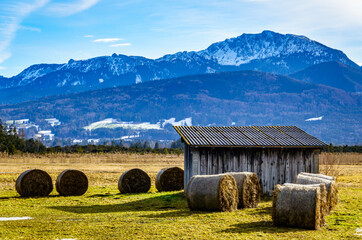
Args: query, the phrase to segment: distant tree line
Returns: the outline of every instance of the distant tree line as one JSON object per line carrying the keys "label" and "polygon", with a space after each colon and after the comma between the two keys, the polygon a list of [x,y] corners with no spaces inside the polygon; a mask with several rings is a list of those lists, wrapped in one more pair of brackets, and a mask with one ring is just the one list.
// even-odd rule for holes
{"label": "distant tree line", "polygon": [[339,146],[334,146],[331,142],[328,146],[323,149],[324,152],[331,152],[329,153],[338,152],[336,153],[341,152],[339,153],[353,152],[362,153],[362,147],[361,145],[347,146],[349,145]]}
{"label": "distant tree line", "polygon": [[179,155],[183,153],[183,149],[177,148],[158,148],[144,147],[142,143],[140,145],[136,143],[129,147],[125,147],[118,145],[75,145],[60,147],[61,146],[49,147],[47,149],[47,153],[117,153],[135,153],[144,154],[148,153],[161,154],[175,154]]}
{"label": "distant tree line", "polygon": [[[42,154],[51,153],[112,153],[116,152],[129,153],[138,153],[143,154],[147,153],[164,154],[183,154],[183,144],[180,139],[172,142],[170,148],[160,148],[158,142],[155,143],[154,148],[151,147],[148,141],[142,141],[134,142],[128,147],[123,146],[122,141],[119,145],[113,142],[111,145],[102,144],[104,145],[75,145],[60,147],[61,146],[48,147],[44,146],[40,141],[32,139],[25,140],[25,135],[21,129],[18,133],[15,127],[8,126],[0,121],[0,152],[5,152],[11,155],[19,152],[26,153],[38,153]],[[350,146],[346,145],[342,146],[334,146],[332,143],[323,149],[324,152],[353,152],[362,153],[362,146],[358,145]]]}

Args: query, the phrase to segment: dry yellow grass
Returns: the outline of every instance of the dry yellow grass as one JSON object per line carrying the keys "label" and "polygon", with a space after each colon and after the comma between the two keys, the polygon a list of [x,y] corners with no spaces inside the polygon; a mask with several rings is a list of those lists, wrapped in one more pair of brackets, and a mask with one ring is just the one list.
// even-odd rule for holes
{"label": "dry yellow grass", "polygon": [[[362,154],[356,153],[321,153],[320,156],[320,173],[328,175],[337,177],[337,180],[346,180],[352,184],[356,184],[358,185],[362,184],[362,168],[357,166],[362,166]],[[353,175],[353,179],[347,180],[352,177]],[[341,181],[344,182],[346,181]]]}
{"label": "dry yellow grass", "polygon": [[59,154],[41,155],[27,154],[8,156],[4,154],[0,155],[0,187],[7,188],[13,188],[17,177],[23,172],[29,169],[37,168],[48,172],[54,181],[61,172],[66,169],[76,169],[84,172],[87,176],[89,180],[89,184],[93,186],[108,185],[115,185],[122,173],[131,168],[140,168],[148,173],[153,182],[158,171],[163,168],[175,166],[183,168],[183,155],[168,155],[146,154],[142,155],[138,154],[132,154],[110,153],[108,154]]}
{"label": "dry yellow grass", "polygon": [[[269,197],[263,198],[257,208],[240,210],[231,213],[217,212],[195,212],[189,211],[183,192],[171,192],[161,193],[157,192],[154,186],[154,179],[157,173],[161,168],[173,166],[183,167],[183,156],[160,155],[114,154],[61,154],[38,156],[29,154],[12,156],[0,155],[0,217],[15,217],[28,216],[34,219],[21,221],[6,221],[0,222],[0,239],[158,239],[337,239],[347,239],[360,238],[356,234],[362,223],[362,182],[362,165],[339,165],[335,168],[339,170],[338,181],[340,185],[340,200],[335,211],[327,219],[327,225],[319,231],[273,227],[271,216],[271,202]],[[85,195],[72,197],[61,197],[54,190],[49,197],[41,198],[22,198],[15,192],[15,181],[21,172],[33,168],[39,168],[49,172],[54,181],[61,171],[69,168],[82,170],[88,175],[90,187]],[[118,179],[125,170],[138,167],[149,173],[153,179],[151,192],[143,194],[120,194],[117,185]],[[322,170],[327,165],[320,165]]]}
{"label": "dry yellow grass", "polygon": [[323,165],[362,165],[362,154],[358,153],[331,153],[325,152],[320,154],[320,164]]}
{"label": "dry yellow grass", "polygon": [[[29,154],[21,154],[9,156],[0,152],[0,187],[7,188],[13,188],[17,177],[23,172],[29,169],[38,168],[48,172],[54,181],[61,172],[66,169],[75,169],[83,171],[89,179],[90,185],[96,186],[116,184],[121,174],[125,171],[132,168],[141,168],[149,174],[153,182],[158,171],[163,168],[175,166],[183,168],[183,155],[143,154],[128,154],[118,153],[96,154],[63,154],[63,153],[43,155]],[[362,154],[354,153],[322,153],[320,156],[320,172],[328,175],[332,175],[345,180],[344,183],[356,184],[360,186],[362,183],[362,168],[358,168],[354,165],[362,165]],[[354,179],[349,179],[352,175]]]}

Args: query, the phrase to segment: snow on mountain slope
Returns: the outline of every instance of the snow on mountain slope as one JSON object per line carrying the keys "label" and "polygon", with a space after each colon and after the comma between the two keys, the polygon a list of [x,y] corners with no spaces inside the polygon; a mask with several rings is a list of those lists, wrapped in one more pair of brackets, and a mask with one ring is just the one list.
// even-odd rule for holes
{"label": "snow on mountain slope", "polygon": [[83,127],[83,129],[90,131],[101,128],[115,129],[116,128],[130,129],[137,130],[161,130],[168,124],[180,126],[191,126],[192,124],[192,119],[191,117],[175,122],[176,118],[172,118],[160,121],[156,123],[144,122],[138,123],[121,121],[113,118],[109,118],[96,122],[90,124],[90,125]]}
{"label": "snow on mountain slope", "polygon": [[152,129],[157,130],[161,130],[160,123],[152,124],[148,122],[139,123],[127,122],[119,121],[115,119],[111,118],[109,118],[101,121],[95,122],[83,128],[89,131],[90,131],[101,128],[106,128],[113,129],[117,128],[132,129],[136,130],[143,129],[151,130]]}
{"label": "snow on mountain slope", "polygon": [[71,60],[64,64],[41,64],[33,65],[23,71],[18,75],[11,78],[0,78],[0,103],[12,103],[34,99],[45,96],[98,89],[126,85],[154,80],[185,76],[188,75],[243,70],[255,70],[280,74],[290,74],[322,62],[338,61],[354,68],[360,67],[350,60],[343,52],[331,48],[302,36],[289,34],[285,35],[270,31],[264,31],[258,34],[246,34],[210,45],[207,49],[197,52],[181,52],[170,54],[154,60],[143,57],[116,54],[83,60]]}
{"label": "snow on mountain slope", "polygon": [[310,61],[310,64],[317,64],[321,62],[332,61],[332,60],[341,62],[345,64],[356,66],[358,66],[346,57],[347,56],[342,52],[328,47],[315,41],[310,40],[307,37],[289,34],[286,35],[270,31],[264,31],[259,34],[244,34],[236,38],[227,39],[224,41],[213,44],[205,50],[198,52],[199,55],[209,59],[215,59],[220,65],[234,65],[238,66],[242,64],[249,63],[254,60],[259,60],[274,57],[288,56],[297,54],[302,55]]}

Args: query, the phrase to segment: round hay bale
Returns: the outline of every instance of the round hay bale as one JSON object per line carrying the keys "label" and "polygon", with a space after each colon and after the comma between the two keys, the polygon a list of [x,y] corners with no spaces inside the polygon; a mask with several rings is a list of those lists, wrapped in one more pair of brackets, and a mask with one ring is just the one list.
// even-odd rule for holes
{"label": "round hay bale", "polygon": [[53,188],[52,180],[48,173],[42,170],[38,169],[32,169],[24,172],[17,178],[15,186],[17,191],[22,197],[26,197],[47,196],[52,192]]}
{"label": "round hay bale", "polygon": [[157,190],[161,192],[164,191],[175,191],[182,190],[184,187],[184,170],[178,167],[173,167],[169,168],[164,168],[158,172],[157,176],[156,177],[156,186]]}
{"label": "round hay bale", "polygon": [[87,191],[88,187],[88,180],[86,175],[82,172],[77,170],[69,169],[68,170],[64,170],[57,178],[56,183],[56,189],[59,194],[63,196],[80,196],[84,194]]}
{"label": "round hay bale", "polygon": [[272,216],[273,222],[275,226],[289,227],[293,227],[311,229],[320,229],[321,224],[324,220],[321,221],[321,211],[320,206],[321,200],[320,187],[310,187],[305,185],[301,185],[297,184],[293,186],[285,185],[281,185],[277,184],[273,192],[273,199]]}
{"label": "round hay bale", "polygon": [[136,168],[127,171],[122,174],[119,180],[118,185],[119,191],[122,193],[143,193],[148,192],[151,186],[151,180],[147,173],[140,169]]}
{"label": "round hay bale", "polygon": [[233,211],[237,209],[238,201],[238,192],[235,179],[231,175],[227,174],[223,174],[219,175],[197,175],[193,176],[187,185],[186,192],[186,197],[188,205],[191,210],[200,211]]}
{"label": "round hay bale", "polygon": [[226,173],[234,177],[237,185],[239,199],[238,208],[256,208],[260,200],[261,194],[261,187],[258,178],[256,174],[252,172],[229,172],[231,173]]}
{"label": "round hay bale", "polygon": [[[324,226],[326,222],[325,219],[325,217],[329,214],[329,210],[327,200],[327,192],[326,187],[324,183],[320,184],[319,184],[301,185],[304,186],[318,188],[320,189],[320,217],[321,215],[320,222],[320,226]],[[291,187],[300,185],[301,184],[285,183],[284,182],[283,186],[291,186]]]}
{"label": "round hay bale", "polygon": [[319,184],[323,183],[326,185],[327,191],[327,204],[329,211],[329,212],[337,205],[338,201],[338,190],[336,182],[334,180],[330,180],[323,178],[316,177],[302,174],[298,174],[295,180],[296,185],[297,184],[305,184],[303,185],[310,184]]}
{"label": "round hay bale", "polygon": [[302,172],[300,173],[299,174],[308,176],[320,178],[329,180],[334,181],[337,179],[335,177],[321,174],[317,174],[304,172]]}

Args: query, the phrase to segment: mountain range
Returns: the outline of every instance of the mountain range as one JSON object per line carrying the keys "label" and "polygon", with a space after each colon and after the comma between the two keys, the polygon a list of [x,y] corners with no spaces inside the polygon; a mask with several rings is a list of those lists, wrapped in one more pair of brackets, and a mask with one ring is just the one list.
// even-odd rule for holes
{"label": "mountain range", "polygon": [[156,60],[135,56],[127,56],[118,54],[77,61],[72,59],[63,64],[39,64],[33,65],[11,78],[0,78],[0,104],[14,103],[31,100],[46,96],[106,88],[110,87],[128,85],[142,82],[196,74],[230,71],[249,70],[261,71],[287,75],[295,73],[313,65],[334,61],[339,62],[361,72],[360,67],[352,61],[341,51],[331,48],[302,36],[287,34],[282,34],[270,31],[264,31],[259,34],[242,34],[241,36],[212,44],[207,49],[196,52],[180,52],[164,56]]}
{"label": "mountain range", "polygon": [[[35,122],[39,122],[47,118],[54,117],[60,120],[64,124],[52,129],[57,137],[90,138],[115,137],[119,135],[133,135],[134,129],[116,131],[107,128],[90,131],[84,129],[88,124],[110,118],[119,119],[123,121],[149,122],[155,124],[161,120],[173,118],[180,119],[187,117],[192,118],[192,123],[198,125],[238,125],[242,126],[253,125],[296,125],[302,128],[327,142],[348,143],[360,141],[361,131],[360,127],[362,116],[360,109],[362,101],[361,95],[322,85],[304,82],[285,76],[268,73],[252,71],[240,71],[188,76],[125,86],[97,90],[60,96],[47,97],[35,101],[3,106],[0,111],[0,116],[5,119],[13,118],[17,119],[30,118]],[[141,136],[145,138],[153,136],[176,138],[176,134],[170,127],[159,130],[151,130]],[[309,118],[324,115],[323,121],[304,121]]]}
{"label": "mountain range", "polygon": [[[64,64],[39,64],[30,66],[18,75],[10,78],[0,77],[0,109],[0,120],[29,119],[32,124],[23,126],[29,136],[39,130],[51,130],[57,138],[70,139],[116,138],[134,136],[144,139],[176,139],[177,135],[170,125],[176,122],[198,125],[295,125],[328,143],[341,144],[361,144],[362,69],[342,52],[302,36],[265,31],[259,34],[246,34],[210,45],[207,49],[196,52],[181,52],[164,56],[155,60],[142,57],[115,54],[81,61],[71,60]],[[45,120],[55,118],[60,123],[55,125],[42,125]]]}
{"label": "mountain range", "polygon": [[345,90],[349,92],[362,92],[362,72],[360,69],[348,66],[339,62],[327,62],[315,65],[314,65],[295,73],[290,75],[291,77],[307,82],[322,84]]}

